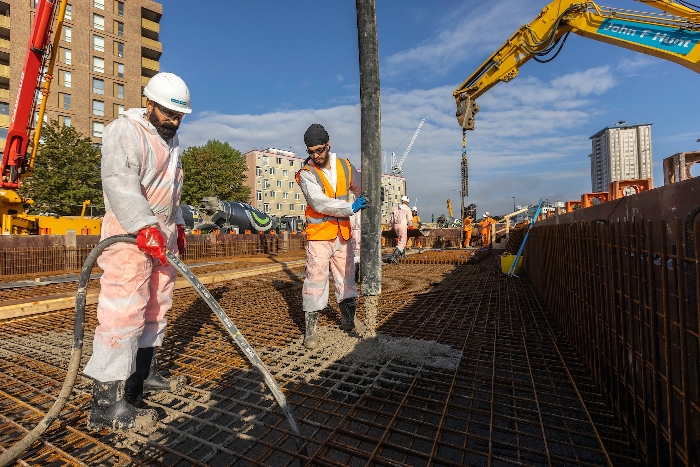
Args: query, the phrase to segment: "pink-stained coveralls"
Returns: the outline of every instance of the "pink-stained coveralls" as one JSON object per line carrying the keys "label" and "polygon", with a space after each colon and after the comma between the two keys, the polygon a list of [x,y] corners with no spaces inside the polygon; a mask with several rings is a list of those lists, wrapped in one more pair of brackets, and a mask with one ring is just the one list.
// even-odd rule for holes
{"label": "pink-stained coveralls", "polygon": [[[120,234],[135,234],[145,227],[158,226],[166,240],[168,250],[177,254],[177,224],[185,225],[179,206],[183,177],[178,136],[166,142],[159,136],[154,126],[144,118],[146,109],[130,109],[104,129],[102,152],[102,178],[106,211],[101,232],[101,239]],[[119,243],[106,248],[96,262],[105,271],[100,279],[101,287],[97,311],[98,325],[95,331],[92,355],[84,371],[86,375],[102,382],[126,380],[135,370],[137,348],[156,347],[162,344],[166,326],[166,313],[171,307],[176,271],[171,265],[163,266],[160,261],[140,251],[135,244]]]}
{"label": "pink-stained coveralls", "polygon": [[396,248],[403,252],[406,246],[407,240],[407,229],[409,224],[412,224],[412,213],[409,207],[405,204],[402,203],[393,210],[393,227],[398,237]]}
{"label": "pink-stained coveralls", "polygon": [[[346,241],[339,235],[333,240],[308,240],[306,248],[307,257],[306,276],[302,289],[303,312],[310,312],[323,310],[328,305],[329,289],[329,271],[333,275],[335,286],[336,299],[338,303],[345,299],[357,297],[357,292],[354,280],[354,258],[352,238]],[[299,184],[309,206],[317,212],[330,216],[348,218],[352,213],[352,202],[328,197],[324,192],[324,188],[310,171],[301,169],[299,177]],[[336,191],[337,179],[336,167],[337,161],[335,153],[330,153],[330,169],[321,169],[332,188]],[[352,172],[350,190],[357,198],[361,193],[361,178],[359,172],[352,166]]]}

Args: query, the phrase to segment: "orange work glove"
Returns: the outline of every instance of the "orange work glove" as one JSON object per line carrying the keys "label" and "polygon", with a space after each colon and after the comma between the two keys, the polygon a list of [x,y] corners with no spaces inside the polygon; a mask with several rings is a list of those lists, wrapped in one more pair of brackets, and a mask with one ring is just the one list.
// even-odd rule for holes
{"label": "orange work glove", "polygon": [[177,225],[177,243],[179,254],[182,255],[184,254],[187,244],[184,227],[181,225]]}
{"label": "orange work glove", "polygon": [[147,227],[140,231],[137,237],[137,245],[140,250],[149,255],[160,260],[160,261],[165,267],[167,264],[165,239],[160,231],[157,227]]}

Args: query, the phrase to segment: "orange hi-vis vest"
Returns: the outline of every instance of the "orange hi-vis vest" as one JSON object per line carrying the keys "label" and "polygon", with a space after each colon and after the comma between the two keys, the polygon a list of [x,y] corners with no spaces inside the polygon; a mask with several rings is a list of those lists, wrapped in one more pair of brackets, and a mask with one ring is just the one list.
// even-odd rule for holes
{"label": "orange hi-vis vest", "polygon": [[[307,200],[307,205],[305,210],[306,222],[306,236],[307,240],[334,240],[339,235],[345,240],[351,239],[351,229],[349,217],[338,217],[328,216],[313,210]],[[311,172],[322,187],[327,197],[348,201],[352,174],[350,161],[346,159],[336,158],[336,164],[337,182],[335,191],[321,170],[314,165],[307,163],[297,173],[295,178],[299,185],[300,175],[302,170],[307,170]]]}

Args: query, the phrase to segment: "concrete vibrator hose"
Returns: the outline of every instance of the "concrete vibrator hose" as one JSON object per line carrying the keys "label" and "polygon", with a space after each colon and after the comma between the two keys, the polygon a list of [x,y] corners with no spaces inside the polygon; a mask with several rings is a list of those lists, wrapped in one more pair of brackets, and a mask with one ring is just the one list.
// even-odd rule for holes
{"label": "concrete vibrator hose", "polygon": [[[12,462],[43,434],[56,419],[68,400],[76,380],[80,366],[84,336],[85,308],[88,283],[92,269],[97,259],[105,248],[119,242],[136,243],[136,237],[129,235],[118,235],[104,239],[93,248],[84,262],[79,279],[75,308],[73,341],[66,379],[56,401],[42,420],[18,442],[0,455],[0,467],[4,467]],[[295,434],[295,442],[299,451],[305,456],[307,455],[298,423],[283,393],[265,365],[221,307],[203,285],[181,260],[169,251],[165,252],[169,263],[178,270],[194,288],[220,320],[234,341],[252,364],[261,374],[264,380],[283,412]]]}

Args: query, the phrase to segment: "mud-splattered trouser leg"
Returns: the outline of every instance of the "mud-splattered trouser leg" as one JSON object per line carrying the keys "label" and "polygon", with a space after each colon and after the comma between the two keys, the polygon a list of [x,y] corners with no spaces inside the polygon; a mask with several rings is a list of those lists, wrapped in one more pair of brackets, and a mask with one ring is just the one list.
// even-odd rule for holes
{"label": "mud-splattered trouser leg", "polygon": [[329,271],[333,274],[336,291],[336,297],[338,301],[357,296],[356,287],[354,281],[354,256],[351,243],[340,238],[331,241],[319,240],[308,241],[306,249],[307,254],[306,277],[302,290],[303,311],[319,311],[327,307],[329,292]]}
{"label": "mud-splattered trouser leg", "polygon": [[98,325],[95,331],[92,355],[84,371],[86,375],[103,382],[125,380],[134,372],[136,354],[138,347],[154,347],[162,344],[167,322],[165,316],[172,305],[172,295],[176,273],[172,265],[164,266],[142,252],[133,244],[117,244],[107,248],[98,259],[97,264],[105,271],[100,279],[101,287],[97,311]]}
{"label": "mud-splattered trouser leg", "polygon": [[396,246],[401,252],[405,249],[407,241],[407,224],[398,224],[395,230],[397,235],[398,239]]}

